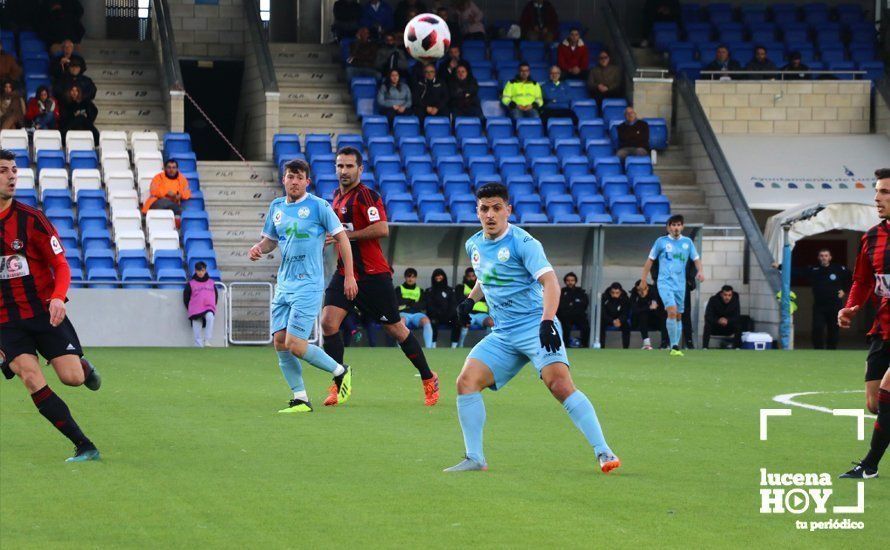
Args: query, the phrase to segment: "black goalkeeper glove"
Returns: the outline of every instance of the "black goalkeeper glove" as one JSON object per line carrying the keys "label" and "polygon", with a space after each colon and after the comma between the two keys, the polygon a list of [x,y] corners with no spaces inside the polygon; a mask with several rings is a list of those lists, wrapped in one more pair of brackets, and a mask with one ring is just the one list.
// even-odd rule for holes
{"label": "black goalkeeper glove", "polygon": [[470,298],[467,298],[459,304],[458,303],[457,310],[457,314],[459,323],[463,326],[469,325],[471,323],[470,314],[472,311],[475,304],[474,300]]}
{"label": "black goalkeeper glove", "polygon": [[551,320],[542,320],[540,326],[539,335],[541,346],[547,351],[552,353],[553,352],[559,351],[562,345],[562,340],[556,328],[555,323]]}

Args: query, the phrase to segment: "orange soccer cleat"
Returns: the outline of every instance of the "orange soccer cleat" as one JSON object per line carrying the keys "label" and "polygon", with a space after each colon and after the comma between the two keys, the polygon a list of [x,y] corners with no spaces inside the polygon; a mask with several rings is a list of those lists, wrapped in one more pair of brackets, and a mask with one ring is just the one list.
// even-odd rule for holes
{"label": "orange soccer cleat", "polygon": [[423,381],[423,386],[425,397],[425,406],[435,406],[439,398],[439,376],[433,371],[433,377]]}
{"label": "orange soccer cleat", "polygon": [[351,387],[352,369],[347,365],[343,365],[345,370],[340,376],[335,376],[333,382],[329,388],[329,394],[324,403],[325,406],[333,406],[345,403],[349,398],[351,394]]}
{"label": "orange soccer cleat", "polygon": [[324,406],[334,406],[338,404],[338,399],[339,389],[336,384],[332,383],[328,389],[329,393],[328,397],[323,401]]}

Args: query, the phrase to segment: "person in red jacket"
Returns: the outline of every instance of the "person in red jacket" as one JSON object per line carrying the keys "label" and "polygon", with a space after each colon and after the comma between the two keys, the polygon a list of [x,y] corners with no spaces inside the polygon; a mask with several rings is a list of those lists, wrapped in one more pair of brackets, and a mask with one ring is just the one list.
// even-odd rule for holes
{"label": "person in red jacket", "polygon": [[59,107],[58,103],[50,94],[47,86],[41,85],[38,88],[35,96],[28,101],[26,113],[25,117],[28,124],[32,126],[36,129],[56,129],[58,125],[59,113]]}
{"label": "person in red jacket", "polygon": [[521,13],[520,20],[521,35],[523,39],[530,40],[539,40],[548,42],[552,42],[557,39],[559,30],[559,21],[557,13],[552,3],[547,0],[529,0]]}
{"label": "person in red jacket", "polygon": [[558,65],[562,71],[565,78],[570,79],[587,79],[589,65],[589,52],[581,37],[579,29],[573,28],[566,39],[559,46],[557,52]]}
{"label": "person in red jacket", "polygon": [[871,412],[877,414],[869,452],[854,468],[839,477],[846,478],[868,479],[878,476],[878,465],[890,442],[890,360],[890,253],[890,173],[890,168],[876,170],[875,203],[881,222],[867,231],[861,241],[861,247],[853,276],[853,283],[845,307],[838,312],[838,325],[843,329],[850,328],[852,320],[869,299],[878,305],[876,317],[869,334],[871,343],[866,362],[865,382],[866,386],[866,405]]}

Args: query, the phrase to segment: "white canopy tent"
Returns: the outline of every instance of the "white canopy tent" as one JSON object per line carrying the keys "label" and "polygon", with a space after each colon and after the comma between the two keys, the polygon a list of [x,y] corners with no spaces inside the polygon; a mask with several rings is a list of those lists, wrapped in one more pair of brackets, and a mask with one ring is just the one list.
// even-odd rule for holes
{"label": "white canopy tent", "polygon": [[[814,217],[793,223],[789,232],[789,239],[792,249],[797,241],[809,236],[818,234],[835,229],[845,229],[863,232],[880,221],[874,205],[858,203],[835,203],[828,205]],[[797,217],[804,211],[817,207],[819,203],[811,203],[805,205],[792,207],[770,217],[767,222],[765,236],[774,259],[778,263],[782,263],[784,240],[782,225],[783,220]]]}

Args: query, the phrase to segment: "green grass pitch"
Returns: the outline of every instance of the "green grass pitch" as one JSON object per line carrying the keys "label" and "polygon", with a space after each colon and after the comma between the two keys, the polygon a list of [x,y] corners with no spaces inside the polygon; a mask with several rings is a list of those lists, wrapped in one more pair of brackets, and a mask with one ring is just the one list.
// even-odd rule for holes
{"label": "green grass pitch", "polygon": [[[305,377],[316,412],[304,415],[276,415],[290,396],[270,347],[197,350],[91,349],[87,356],[103,371],[104,387],[97,393],[63,386],[48,369],[49,384],[69,403],[77,420],[104,453],[101,463],[65,464],[71,446],[41,418],[18,381],[0,382],[0,548],[88,547],[311,547],[615,547],[624,548],[795,547],[878,548],[890,522],[890,487],[886,478],[866,482],[865,514],[827,517],[865,522],[864,531],[800,531],[794,522],[827,519],[814,513],[766,515],[760,513],[760,468],[786,473],[840,473],[866,452],[872,422],[866,423],[866,441],[855,440],[855,420],[794,407],[792,417],[771,421],[768,442],[759,441],[759,408],[783,408],[771,398],[779,393],[862,390],[864,352],[790,352],[694,351],[678,361],[656,351],[570,351],[574,379],[594,403],[608,439],[624,465],[612,475],[601,474],[583,437],[528,367],[503,391],[485,393],[488,421],[484,437],[490,472],[447,475],[440,470],[458,462],[464,449],[455,409],[454,381],[467,350],[433,350],[427,355],[442,379],[442,399],[436,408],[424,408],[419,379],[397,349],[347,349],[347,361],[355,367],[351,402],[336,408],[322,407],[328,377],[307,365]],[[829,393],[801,398],[805,402],[839,408],[864,408],[862,393]],[[855,483],[834,479],[832,504],[851,505],[856,501]]]}

